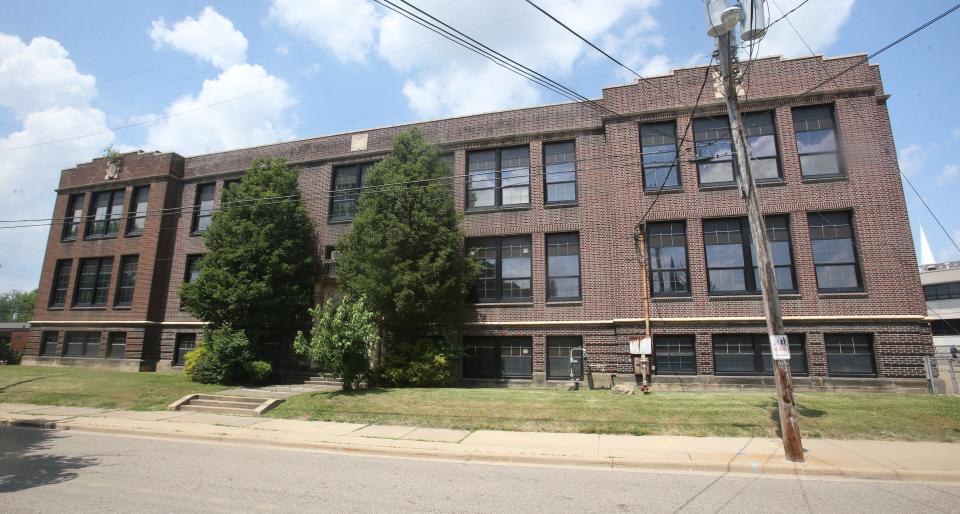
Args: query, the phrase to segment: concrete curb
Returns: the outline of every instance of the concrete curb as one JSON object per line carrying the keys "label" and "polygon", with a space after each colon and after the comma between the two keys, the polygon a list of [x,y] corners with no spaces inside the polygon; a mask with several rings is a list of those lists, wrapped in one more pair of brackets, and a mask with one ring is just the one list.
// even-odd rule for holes
{"label": "concrete curb", "polygon": [[0,419],[0,426],[83,432],[90,433],[211,442],[301,450],[308,450],[384,457],[429,459],[462,462],[539,465],[567,467],[589,467],[618,470],[725,473],[790,477],[810,477],[960,483],[960,475],[948,471],[916,470],[893,470],[881,467],[840,469],[836,467],[812,464],[796,464],[784,461],[773,461],[759,454],[756,462],[701,462],[685,463],[661,460],[646,460],[612,457],[592,457],[499,453],[484,453],[461,451],[417,449],[383,446],[368,446],[326,441],[294,441],[231,435],[205,434],[189,434],[168,431],[132,429],[82,425],[76,420],[65,422],[42,420]]}

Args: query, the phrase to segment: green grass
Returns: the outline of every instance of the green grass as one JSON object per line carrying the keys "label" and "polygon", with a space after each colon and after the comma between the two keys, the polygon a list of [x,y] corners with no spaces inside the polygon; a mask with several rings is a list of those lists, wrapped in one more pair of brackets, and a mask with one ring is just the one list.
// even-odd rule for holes
{"label": "green grass", "polygon": [[225,387],[191,383],[182,374],[162,373],[137,373],[84,369],[53,368],[10,366],[0,366],[0,402],[4,402],[142,410],[163,410],[171,403],[187,394],[218,391]]}
{"label": "green grass", "polygon": [[[569,392],[559,391],[503,389],[381,389],[354,393],[330,392],[304,394],[291,398],[267,415],[281,418],[405,425],[446,428],[596,433],[661,434],[704,436],[754,436],[777,437],[777,408],[773,393],[660,393],[632,396],[615,395],[603,390]],[[913,395],[806,393],[796,395],[803,436],[815,438],[960,441],[960,398]]]}

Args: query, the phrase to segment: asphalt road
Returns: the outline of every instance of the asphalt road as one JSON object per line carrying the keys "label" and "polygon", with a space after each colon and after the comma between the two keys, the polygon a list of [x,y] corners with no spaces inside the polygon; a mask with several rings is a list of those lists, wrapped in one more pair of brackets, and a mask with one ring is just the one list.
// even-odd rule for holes
{"label": "asphalt road", "polygon": [[960,485],[828,480],[694,474],[674,474],[459,463],[368,457],[217,444],[25,429],[0,428],[0,512],[239,512],[243,511],[414,512],[775,512],[960,512]]}

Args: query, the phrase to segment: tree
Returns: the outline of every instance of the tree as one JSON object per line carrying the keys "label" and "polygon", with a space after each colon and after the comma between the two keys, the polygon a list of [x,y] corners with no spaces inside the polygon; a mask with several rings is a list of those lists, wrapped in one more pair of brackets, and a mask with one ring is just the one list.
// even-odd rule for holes
{"label": "tree", "polygon": [[375,319],[375,314],[366,308],[363,297],[356,300],[346,297],[337,303],[329,299],[325,304],[314,307],[310,312],[313,319],[313,326],[309,339],[301,332],[297,334],[294,345],[296,352],[320,368],[336,373],[341,377],[343,389],[348,391],[359,385],[361,381],[369,377],[371,353],[379,341]]}
{"label": "tree", "polygon": [[26,322],[31,320],[37,292],[35,288],[33,291],[28,291],[13,290],[0,294],[0,322]]}
{"label": "tree", "polygon": [[371,308],[379,315],[382,326],[393,341],[402,344],[415,342],[423,336],[453,331],[463,318],[463,302],[478,269],[475,261],[462,253],[464,235],[460,227],[461,215],[455,210],[447,167],[440,161],[436,147],[427,143],[418,130],[411,130],[396,136],[391,153],[372,168],[364,184],[376,192],[361,194],[351,230],[338,244],[337,282],[341,289],[351,295],[365,298]]}
{"label": "tree", "polygon": [[315,249],[314,224],[307,212],[297,180],[299,174],[281,159],[257,159],[240,182],[225,189],[221,201],[222,209],[215,213],[204,237],[208,252],[201,260],[199,278],[184,285],[180,293],[187,310],[200,319],[218,327],[228,326],[244,332],[255,349],[269,339],[276,341],[291,341],[294,334],[309,324],[308,310],[312,302],[312,287],[315,265]]}

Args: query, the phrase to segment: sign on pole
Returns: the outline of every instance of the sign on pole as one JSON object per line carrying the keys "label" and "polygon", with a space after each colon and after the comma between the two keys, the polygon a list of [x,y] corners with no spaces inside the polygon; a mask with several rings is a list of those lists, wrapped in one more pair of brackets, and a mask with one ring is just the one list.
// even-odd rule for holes
{"label": "sign on pole", "polygon": [[787,335],[770,335],[769,338],[772,357],[775,360],[789,360],[790,356],[789,341]]}

